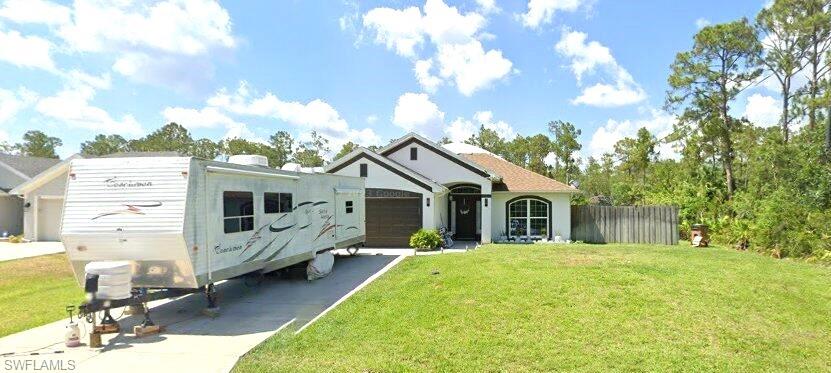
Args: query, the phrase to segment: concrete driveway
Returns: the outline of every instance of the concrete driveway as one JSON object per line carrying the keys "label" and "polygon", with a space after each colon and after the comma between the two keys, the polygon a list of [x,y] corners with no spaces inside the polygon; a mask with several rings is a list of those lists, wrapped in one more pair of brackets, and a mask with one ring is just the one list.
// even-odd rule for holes
{"label": "concrete driveway", "polygon": [[63,244],[60,242],[40,242],[16,243],[0,242],[0,261],[4,261],[51,254],[60,253],[65,251]]}
{"label": "concrete driveway", "polygon": [[[350,295],[399,262],[404,256],[378,255],[359,255],[355,256],[337,256],[333,272],[325,278],[310,282],[299,276],[284,278],[267,275],[259,285],[243,280],[229,280],[217,286],[221,311],[220,317],[212,319],[200,314],[205,303],[202,295],[194,294],[174,300],[157,302],[151,306],[151,317],[156,324],[165,326],[166,330],[158,335],[136,338],[132,334],[132,326],[141,322],[141,316],[126,316],[119,319],[123,333],[104,335],[104,348],[92,349],[85,345],[77,348],[66,348],[62,341],[67,321],[64,320],[5,337],[0,340],[0,372],[21,369],[9,369],[29,364],[29,370],[44,364],[62,364],[62,368],[74,367],[73,371],[163,372],[174,371],[227,372],[233,367],[239,357],[281,329],[297,330]],[[82,341],[87,344],[89,325],[82,326]],[[118,317],[121,310],[114,310],[113,316]]]}

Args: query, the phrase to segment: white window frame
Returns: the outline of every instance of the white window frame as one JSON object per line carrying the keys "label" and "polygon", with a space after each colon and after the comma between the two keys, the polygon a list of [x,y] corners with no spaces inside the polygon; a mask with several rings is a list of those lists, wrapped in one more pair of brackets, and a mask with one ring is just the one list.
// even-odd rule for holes
{"label": "white window frame", "polygon": [[[506,212],[508,219],[508,237],[525,237],[531,239],[538,239],[547,238],[551,235],[548,228],[550,225],[550,206],[546,201],[533,198],[524,198],[509,203]],[[544,226],[546,229],[546,235],[530,235],[531,221],[533,220],[544,220],[545,222]],[[511,221],[517,219],[522,219],[525,218],[525,235],[518,236],[512,234]],[[531,216],[531,201],[536,201],[542,203],[545,207],[545,217],[535,217]],[[513,216],[511,208],[515,203],[525,203],[526,212],[524,217],[522,216]]]}

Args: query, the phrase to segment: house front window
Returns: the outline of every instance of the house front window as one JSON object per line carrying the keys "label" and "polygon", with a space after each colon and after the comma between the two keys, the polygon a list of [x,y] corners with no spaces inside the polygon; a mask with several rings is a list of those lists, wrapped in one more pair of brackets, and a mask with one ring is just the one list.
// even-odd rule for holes
{"label": "house front window", "polygon": [[533,239],[547,238],[549,235],[549,208],[548,203],[540,200],[528,198],[529,199],[520,199],[509,203],[508,208],[509,237],[527,237]]}

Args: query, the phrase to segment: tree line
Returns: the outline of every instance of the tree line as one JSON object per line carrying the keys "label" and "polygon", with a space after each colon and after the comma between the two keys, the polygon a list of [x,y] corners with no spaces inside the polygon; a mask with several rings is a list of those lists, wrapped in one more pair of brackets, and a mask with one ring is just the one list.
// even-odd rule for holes
{"label": "tree line", "polygon": [[[577,138],[581,133],[570,123],[559,121],[549,123],[548,134],[506,140],[484,127],[466,142],[484,148],[524,167],[566,182],[575,181],[584,193],[572,202],[579,204],[637,205],[672,204],[680,207],[683,236],[689,233],[690,225],[698,223],[708,224],[715,240],[743,249],[753,249],[779,257],[799,257],[831,263],[831,97],[831,0],[777,0],[757,14],[754,20],[743,19],[704,27],[694,36],[690,49],[678,53],[670,68],[664,109],[677,115],[678,121],[671,135],[658,139],[645,128],[640,128],[635,135],[617,142],[611,152],[581,162],[576,157],[581,148]],[[731,109],[742,92],[765,83],[774,83],[781,96],[781,115],[777,126],[768,128],[733,115]],[[660,159],[657,147],[670,143],[678,153],[677,159]],[[544,164],[543,157],[550,153],[555,155],[553,165]]]}
{"label": "tree line", "polygon": [[[646,128],[640,128],[634,136],[617,141],[611,152],[584,160],[579,159],[581,131],[568,121],[549,121],[545,133],[508,139],[483,126],[465,142],[484,148],[522,167],[578,186],[584,193],[573,198],[575,204],[637,205],[670,204],[680,206],[681,236],[685,237],[693,223],[709,224],[714,239],[741,249],[752,249],[779,257],[799,257],[831,263],[831,161],[831,0],[776,0],[753,18],[706,26],[697,32],[689,49],[679,52],[669,70],[665,109],[679,118],[671,135],[659,139]],[[285,131],[277,132],[265,143],[236,138],[214,142],[208,139],[193,139],[185,128],[172,122],[141,139],[127,140],[117,135],[100,135],[82,144],[82,154],[97,155],[131,151],[172,151],[207,159],[239,154],[259,154],[267,156],[272,167],[291,161],[307,166],[322,166],[329,149],[326,139],[313,132],[310,141],[298,142]],[[730,112],[742,92],[766,82],[774,82],[782,98],[781,114],[777,127],[764,127]],[[24,135],[22,144],[0,144],[0,149],[35,156],[57,157],[54,148],[61,145],[61,140],[33,130]],[[658,146],[671,144],[678,157],[659,157]],[[349,142],[335,155],[336,160],[358,146]]]}
{"label": "tree line", "polygon": [[[230,155],[243,154],[254,154],[267,156],[270,167],[280,167],[289,162],[295,162],[307,167],[318,167],[324,165],[326,155],[329,151],[328,140],[313,131],[308,141],[298,141],[285,131],[279,131],[270,136],[267,142],[254,141],[241,138],[224,139],[216,142],[206,138],[194,139],[186,128],[176,123],[170,123],[141,138],[128,140],[117,134],[106,135],[101,133],[92,139],[81,144],[81,154],[85,156],[101,156],[118,153],[141,152],[174,152],[182,155],[208,159],[227,159]],[[25,133],[22,138],[22,142],[15,144],[0,144],[0,152],[11,153],[35,157],[58,158],[56,148],[62,145],[62,139],[34,130]],[[354,147],[353,143],[347,145]]]}

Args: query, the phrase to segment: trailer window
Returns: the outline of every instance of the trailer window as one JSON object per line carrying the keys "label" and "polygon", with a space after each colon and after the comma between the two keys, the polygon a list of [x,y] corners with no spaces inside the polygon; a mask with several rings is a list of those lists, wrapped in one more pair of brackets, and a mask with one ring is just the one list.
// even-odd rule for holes
{"label": "trailer window", "polygon": [[231,191],[224,191],[223,196],[224,233],[230,233],[253,230],[254,224],[253,192]]}
{"label": "trailer window", "polygon": [[268,214],[273,213],[286,213],[292,211],[292,193],[270,193],[266,192],[264,195],[264,213]]}
{"label": "trailer window", "polygon": [[353,212],[353,201],[345,201],[345,211],[348,215],[349,214]]}

